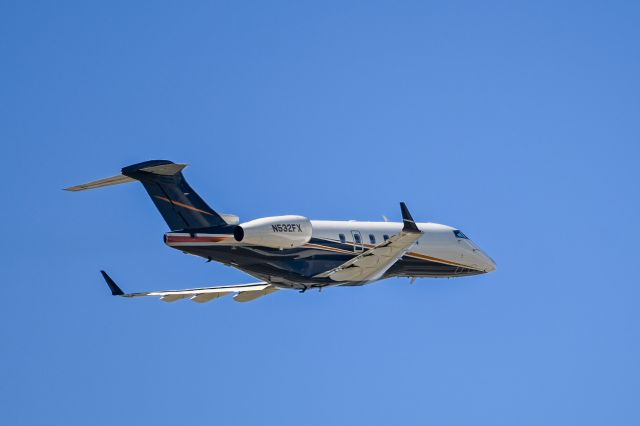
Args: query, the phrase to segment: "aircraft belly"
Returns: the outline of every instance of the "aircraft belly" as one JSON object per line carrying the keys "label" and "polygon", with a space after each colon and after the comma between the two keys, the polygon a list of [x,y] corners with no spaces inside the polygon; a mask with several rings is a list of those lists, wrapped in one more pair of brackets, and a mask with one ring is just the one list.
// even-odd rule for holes
{"label": "aircraft belly", "polygon": [[313,278],[313,276],[337,266],[348,260],[353,256],[341,254],[327,254],[323,252],[315,253],[315,249],[294,249],[280,250],[246,247],[220,247],[204,246],[188,247],[182,246],[181,251],[235,267],[251,275],[263,280],[273,282],[280,286],[298,288],[311,285],[315,286],[336,285],[336,281],[326,278]]}
{"label": "aircraft belly", "polygon": [[456,277],[470,275],[475,275],[482,272],[454,265],[453,265],[426,260],[416,259],[405,257],[390,268],[385,275],[385,278],[395,276],[418,277]]}
{"label": "aircraft belly", "polygon": [[[311,244],[311,247],[301,247],[281,250],[262,247],[232,246],[185,246],[179,247],[182,251],[231,266],[235,267],[259,279],[271,282],[279,286],[293,288],[318,287],[340,285],[361,285],[369,282],[337,282],[329,278],[315,278],[314,276],[337,267],[354,257],[357,253],[348,251],[343,248],[331,247],[334,251],[330,251],[317,244]],[[423,259],[416,259],[406,255],[385,272],[381,279],[400,276],[409,277],[454,277],[477,274],[479,271]]]}

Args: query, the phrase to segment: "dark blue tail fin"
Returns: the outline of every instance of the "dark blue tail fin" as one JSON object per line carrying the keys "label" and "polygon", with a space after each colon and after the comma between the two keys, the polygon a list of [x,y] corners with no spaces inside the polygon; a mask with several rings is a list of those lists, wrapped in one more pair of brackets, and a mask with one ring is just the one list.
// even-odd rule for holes
{"label": "dark blue tail fin", "polygon": [[172,231],[222,226],[227,224],[223,217],[210,208],[207,204],[188,184],[181,171],[186,165],[178,164],[165,160],[152,160],[124,167],[121,171],[123,175],[141,182]]}

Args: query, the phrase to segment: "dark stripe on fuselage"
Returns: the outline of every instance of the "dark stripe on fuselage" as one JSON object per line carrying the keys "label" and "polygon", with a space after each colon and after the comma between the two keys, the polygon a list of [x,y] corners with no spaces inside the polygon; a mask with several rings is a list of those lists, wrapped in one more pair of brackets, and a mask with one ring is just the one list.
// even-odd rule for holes
{"label": "dark stripe on fuselage", "polygon": [[[302,285],[334,285],[338,283],[328,278],[312,278],[316,275],[336,267],[356,256],[366,249],[355,251],[352,244],[324,239],[312,238],[306,246],[282,250],[263,247],[214,245],[208,246],[181,246],[175,248],[201,257],[233,266],[263,280],[268,281],[275,278]],[[448,264],[405,256],[390,268],[382,278],[397,276],[428,277],[440,277],[474,275],[482,272],[476,270]]]}

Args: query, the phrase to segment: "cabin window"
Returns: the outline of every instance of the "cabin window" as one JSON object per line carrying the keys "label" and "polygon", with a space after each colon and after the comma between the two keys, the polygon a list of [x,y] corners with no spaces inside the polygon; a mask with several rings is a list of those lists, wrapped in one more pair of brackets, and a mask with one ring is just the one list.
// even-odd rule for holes
{"label": "cabin window", "polygon": [[339,238],[340,242],[344,244],[345,242],[346,244],[346,239],[344,234],[340,233],[342,234],[339,234]]}
{"label": "cabin window", "polygon": [[369,239],[371,244],[375,245],[376,243],[376,239],[374,235],[373,234],[369,234]]}
{"label": "cabin window", "polygon": [[468,238],[464,233],[459,230],[454,230],[453,232],[456,237],[459,238],[464,239],[468,239]]}
{"label": "cabin window", "polygon": [[387,241],[389,238],[390,237],[386,234],[384,234],[383,237],[384,241]]}
{"label": "cabin window", "polygon": [[355,233],[353,234],[354,240],[354,242],[357,244],[361,244],[361,237],[359,233]]}

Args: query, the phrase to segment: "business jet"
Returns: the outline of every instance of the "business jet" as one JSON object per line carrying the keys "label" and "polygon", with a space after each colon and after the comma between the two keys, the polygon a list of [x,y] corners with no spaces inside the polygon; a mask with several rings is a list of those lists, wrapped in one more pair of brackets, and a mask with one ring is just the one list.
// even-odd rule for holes
{"label": "business jet", "polygon": [[237,302],[248,302],[283,289],[293,289],[302,292],[336,286],[361,286],[392,277],[407,277],[413,280],[424,277],[459,277],[487,273],[495,270],[496,266],[493,260],[460,230],[441,224],[415,222],[405,203],[400,203],[402,223],[382,222],[311,220],[301,215],[286,215],[261,218],[242,223],[237,216],[215,212],[188,184],[182,172],[186,165],[164,160],[152,160],[124,167],[119,175],[67,188],[68,191],[80,191],[137,181],[142,184],[171,230],[163,235],[165,244],[182,252],[234,267],[261,281],[249,284],[131,293],[125,293],[104,270],[100,272],[113,295],[129,298],[155,296],[168,303],[187,298],[200,304],[231,294]]}

